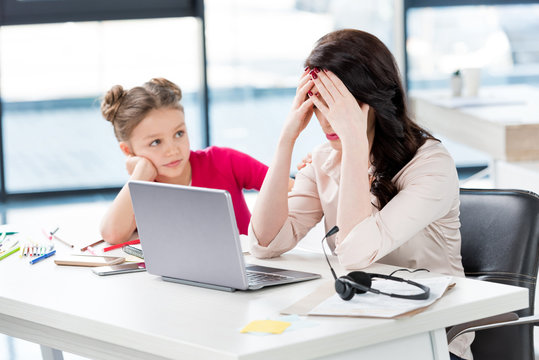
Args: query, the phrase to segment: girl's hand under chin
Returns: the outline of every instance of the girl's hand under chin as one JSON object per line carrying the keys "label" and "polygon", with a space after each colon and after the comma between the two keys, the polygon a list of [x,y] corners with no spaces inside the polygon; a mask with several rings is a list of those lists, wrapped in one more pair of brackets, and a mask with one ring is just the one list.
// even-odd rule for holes
{"label": "girl's hand under chin", "polygon": [[151,161],[144,157],[129,155],[126,161],[126,168],[130,176],[134,179],[139,180],[154,181],[158,175],[158,171]]}

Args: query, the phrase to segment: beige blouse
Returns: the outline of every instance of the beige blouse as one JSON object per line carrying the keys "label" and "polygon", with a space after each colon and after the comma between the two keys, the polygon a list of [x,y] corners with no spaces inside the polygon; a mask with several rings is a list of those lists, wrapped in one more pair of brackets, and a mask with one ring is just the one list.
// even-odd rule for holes
{"label": "beige blouse", "polygon": [[[348,269],[362,269],[375,262],[409,268],[426,268],[433,272],[464,277],[460,251],[461,244],[459,214],[459,183],[454,161],[441,143],[434,140],[427,140],[411,161],[398,172],[393,179],[399,192],[380,212],[373,204],[371,216],[358,223],[345,238],[340,238],[338,233],[328,239],[328,244],[343,266]],[[336,224],[340,175],[341,153],[331,148],[328,142],[314,150],[311,163],[298,172],[294,186],[289,195],[289,215],[281,230],[267,247],[260,246],[250,225],[249,234],[252,254],[260,258],[275,257],[291,249],[323,218],[326,232]],[[474,334],[465,334],[454,340],[449,347],[450,351],[464,359],[473,359],[469,346],[474,339]],[[377,205],[377,200],[373,195],[370,202]]]}

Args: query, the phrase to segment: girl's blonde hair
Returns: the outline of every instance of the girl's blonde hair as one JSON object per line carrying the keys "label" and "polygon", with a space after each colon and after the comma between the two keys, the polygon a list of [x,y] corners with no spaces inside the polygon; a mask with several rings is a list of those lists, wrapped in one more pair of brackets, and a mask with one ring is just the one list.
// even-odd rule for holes
{"label": "girl's blonde hair", "polygon": [[140,86],[127,90],[120,85],[113,86],[105,95],[101,104],[101,110],[103,117],[113,125],[115,135],[118,141],[128,141],[134,128],[147,116],[150,111],[163,108],[171,108],[183,111],[183,107],[180,103],[182,96],[181,90],[175,83],[163,78],[154,78]]}

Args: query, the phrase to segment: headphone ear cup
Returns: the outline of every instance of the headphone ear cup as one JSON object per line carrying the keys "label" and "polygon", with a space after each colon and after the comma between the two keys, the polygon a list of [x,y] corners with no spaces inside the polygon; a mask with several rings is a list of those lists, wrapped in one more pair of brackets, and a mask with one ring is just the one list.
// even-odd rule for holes
{"label": "headphone ear cup", "polygon": [[351,280],[350,278],[346,277],[339,277],[335,282],[335,289],[339,296],[344,300],[348,301],[348,300],[352,299],[355,294],[354,288],[349,285],[345,282],[340,279],[343,278],[348,278],[346,279]]}
{"label": "headphone ear cup", "polygon": [[[351,272],[345,277],[348,279],[354,282],[367,288],[370,288],[372,284],[372,280],[370,274],[360,271],[353,271],[355,272]],[[353,288],[357,294],[362,294],[366,292],[366,290],[359,289],[357,288]]]}

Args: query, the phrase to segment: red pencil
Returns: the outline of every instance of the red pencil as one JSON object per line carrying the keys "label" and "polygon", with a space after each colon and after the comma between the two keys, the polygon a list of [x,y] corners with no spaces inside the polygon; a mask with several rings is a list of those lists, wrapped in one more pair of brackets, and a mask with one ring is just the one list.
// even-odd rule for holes
{"label": "red pencil", "polygon": [[97,241],[80,249],[80,251],[86,251],[88,247],[92,247],[97,245],[105,241],[102,239],[101,239]]}
{"label": "red pencil", "polygon": [[102,250],[105,252],[115,249],[120,248],[127,245],[131,245],[140,244],[140,240],[138,239],[134,240],[133,240],[118,244],[113,245],[105,248]]}

